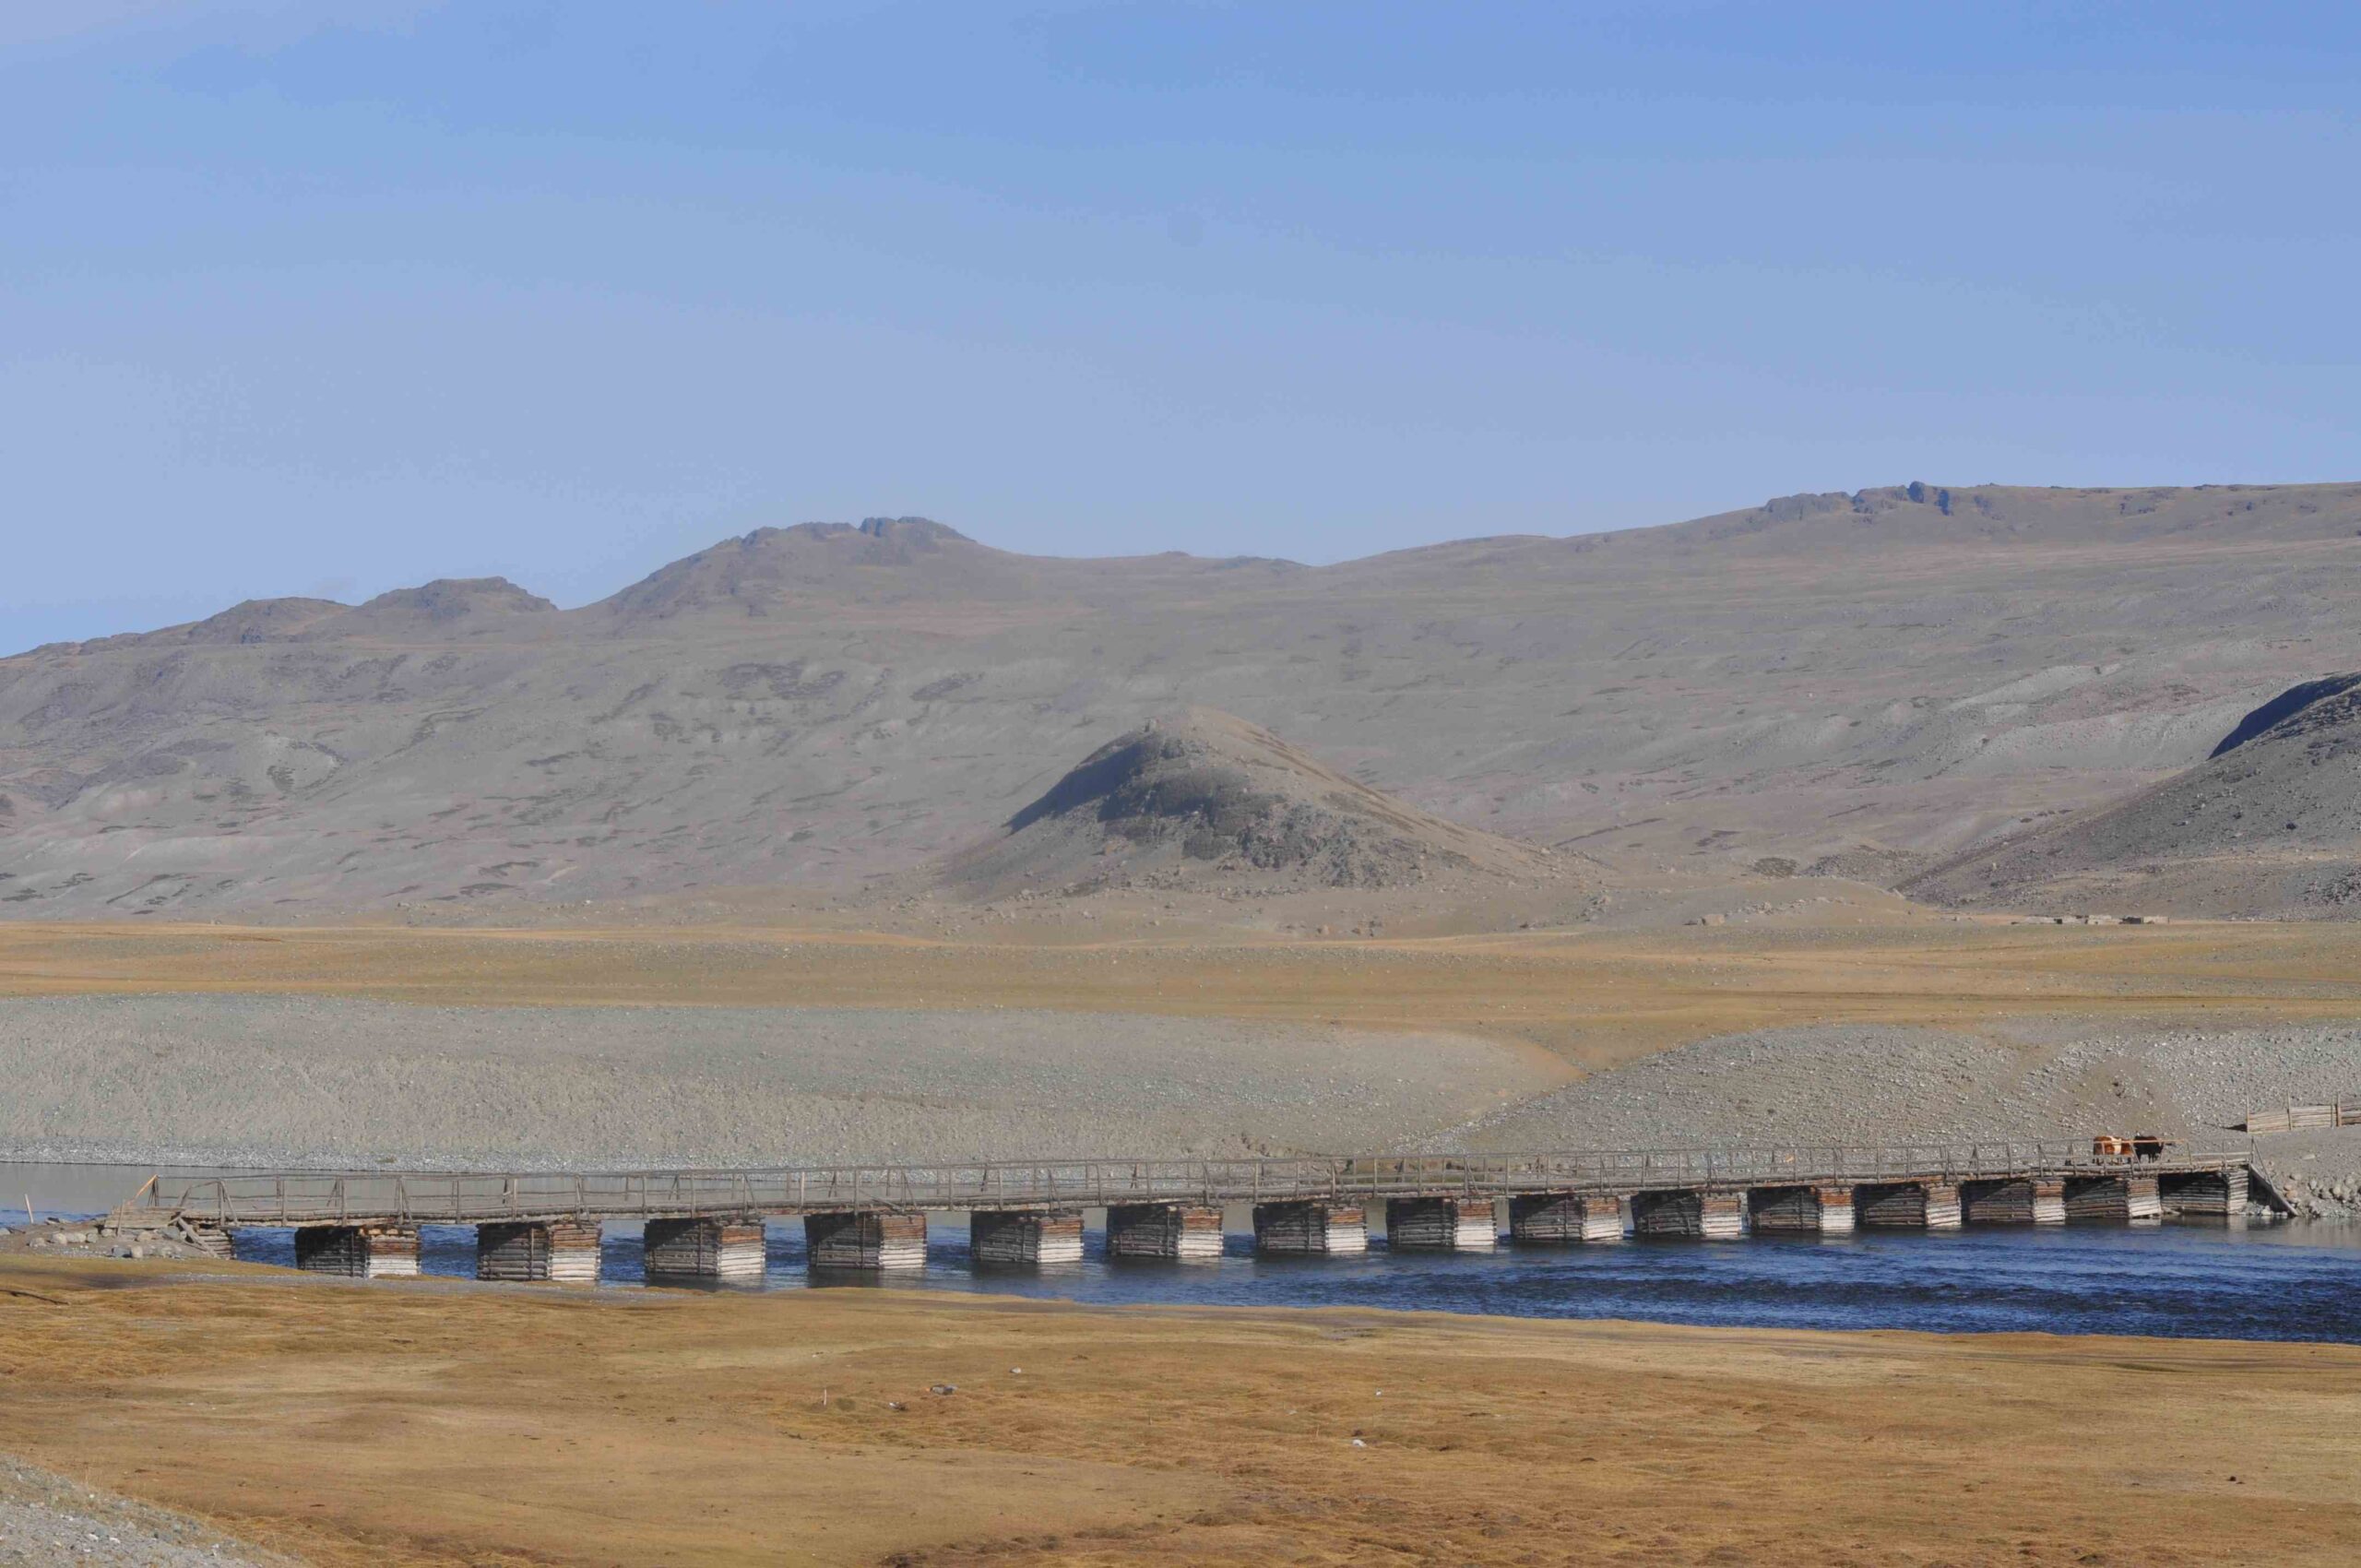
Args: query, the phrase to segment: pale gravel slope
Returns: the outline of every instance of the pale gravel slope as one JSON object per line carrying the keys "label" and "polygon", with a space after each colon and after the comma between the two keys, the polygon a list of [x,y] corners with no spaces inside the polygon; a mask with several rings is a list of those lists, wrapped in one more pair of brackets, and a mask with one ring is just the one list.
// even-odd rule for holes
{"label": "pale gravel slope", "polygon": [[1810,1026],[1723,1037],[1677,1048],[1489,1115],[1469,1130],[1491,1146],[1663,1147],[1782,1142],[1857,1143],[1906,1138],[1950,1141],[2152,1130],[2221,1146],[2244,1145],[2233,1128],[2250,1111],[2285,1102],[2361,1099],[2361,1027],[2291,1026],[2199,1033],[2177,1028],[2130,1033],[2116,1026],[2023,1020],[1978,1032],[1866,1024]]}
{"label": "pale gravel slope", "polygon": [[670,1007],[448,1007],[305,998],[170,995],[0,1000],[0,1157],[279,1164],[676,1166],[1379,1149],[1556,1083],[1539,1058],[1470,1038],[1097,1014]]}
{"label": "pale gravel slope", "polygon": [[[1665,1148],[1963,1142],[2155,1132],[2210,1151],[2246,1150],[2250,1140],[2236,1128],[2250,1111],[2285,1104],[2361,1099],[2361,1026],[2302,1025],[2200,1032],[2177,1028],[2141,1031],[2062,1019],[2017,1021],[1979,1033],[1880,1025],[1830,1025],[1772,1030],[1697,1041],[1496,1111],[1428,1140],[1434,1148]],[[2361,1207],[2361,1128],[2252,1139],[2257,1160],[2302,1206],[2328,1214]]]}
{"label": "pale gravel slope", "polygon": [[267,1568],[288,1561],[228,1540],[192,1520],[85,1487],[0,1455],[0,1565],[53,1568],[74,1563],[93,1568]]}

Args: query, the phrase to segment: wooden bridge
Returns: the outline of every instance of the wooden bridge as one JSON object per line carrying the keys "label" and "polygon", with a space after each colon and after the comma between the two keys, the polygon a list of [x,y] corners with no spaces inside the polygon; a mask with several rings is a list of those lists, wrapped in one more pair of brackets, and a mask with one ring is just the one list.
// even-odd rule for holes
{"label": "wooden bridge", "polygon": [[118,1225],[167,1227],[225,1251],[237,1228],[295,1227],[299,1265],[363,1276],[416,1272],[418,1226],[477,1226],[481,1273],[489,1278],[596,1278],[602,1221],[643,1221],[650,1275],[727,1277],[762,1273],[765,1218],[801,1217],[815,1267],[893,1268],[924,1264],[928,1212],[966,1212],[979,1262],[1036,1263],[1081,1257],[1085,1209],[1105,1209],[1109,1256],[1186,1257],[1219,1254],[1225,1207],[1252,1205],[1259,1251],[1315,1255],[1364,1250],[1370,1206],[1382,1204],[1393,1248],[1494,1246],[1503,1204],[1512,1242],[1608,1241],[1631,1235],[1734,1239],[1751,1231],[1848,1233],[1859,1226],[1951,1229],[1964,1223],[2054,1224],[2074,1219],[2143,1221],[2169,1214],[2243,1216],[2252,1189],[2272,1205],[2276,1195],[2251,1175],[2248,1153],[2096,1153],[2091,1142],[2034,1141],[1852,1146],[1192,1160],[1093,1159],[633,1172],[284,1172],[153,1182],[113,1218]]}

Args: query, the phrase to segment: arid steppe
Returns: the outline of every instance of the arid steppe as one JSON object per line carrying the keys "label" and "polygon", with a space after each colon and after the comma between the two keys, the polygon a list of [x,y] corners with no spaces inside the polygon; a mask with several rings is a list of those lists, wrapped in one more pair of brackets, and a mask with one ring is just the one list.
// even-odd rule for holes
{"label": "arid steppe", "polygon": [[2054,1012],[2187,1019],[2350,1018],[2361,1014],[2361,930],[2338,923],[2192,922],[2144,927],[2074,927],[1948,920],[1908,909],[1842,926],[1781,922],[1626,932],[1525,931],[1428,940],[1196,938],[1074,924],[990,940],[946,940],[876,932],[717,927],[489,930],[0,924],[0,997],[183,992],[338,996],[445,1005],[682,1005],[890,1007],[948,1011],[1005,1007],[1460,1031],[1540,1046],[1579,1068],[1605,1068],[1675,1043],[1751,1028],[1839,1020],[1953,1024]]}
{"label": "arid steppe", "polygon": [[1830,1564],[2347,1563],[2361,1552],[2361,1509],[2350,1479],[2361,1454],[2361,1351],[2343,1346],[1792,1333],[1327,1312],[1106,1310],[863,1290],[742,1296],[310,1282],[256,1269],[0,1262],[0,1447],[94,1485],[191,1515],[314,1564],[931,1564],[1602,1563]]}
{"label": "arid steppe", "polygon": [[[0,1158],[306,1168],[535,1170],[1412,1151],[1855,1145],[2151,1132],[2185,1149],[2245,1150],[2250,1110],[2361,1096],[2350,600],[2361,489],[2030,492],[1909,487],[1788,499],[1689,525],[1572,540],[1495,538],[1347,564],[1012,556],[918,518],[753,531],[571,612],[497,580],[440,581],[369,601],[257,600],[186,627],[37,649],[0,667]],[[1715,1330],[1315,1311],[1088,1308],[866,1290],[716,1296],[400,1281],[354,1288],[230,1265],[68,1259],[24,1236],[0,1240],[0,1550],[120,1526],[160,1550],[200,1528],[311,1563],[2331,1563],[2361,1553],[2351,1477],[2361,1356],[2347,1347]],[[2361,1136],[2331,1129],[2253,1141],[2255,1165],[2300,1216],[2361,1211]]]}
{"label": "arid steppe", "polygon": [[2361,1563],[2361,319],[2357,6],[1334,6],[0,0],[0,1568],[2355,1568]]}

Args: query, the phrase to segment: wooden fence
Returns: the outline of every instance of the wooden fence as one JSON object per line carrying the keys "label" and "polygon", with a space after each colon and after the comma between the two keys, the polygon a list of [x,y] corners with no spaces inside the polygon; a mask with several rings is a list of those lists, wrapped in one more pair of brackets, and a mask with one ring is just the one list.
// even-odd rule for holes
{"label": "wooden fence", "polygon": [[2361,1100],[2331,1104],[2303,1105],[2289,1104],[2283,1109],[2248,1113],[2243,1129],[2250,1134],[2275,1134],[2361,1125]]}

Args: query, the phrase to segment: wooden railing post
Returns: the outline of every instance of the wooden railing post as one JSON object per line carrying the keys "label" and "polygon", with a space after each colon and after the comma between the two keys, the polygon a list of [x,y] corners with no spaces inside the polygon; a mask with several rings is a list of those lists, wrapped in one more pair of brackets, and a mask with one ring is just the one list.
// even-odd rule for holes
{"label": "wooden railing post", "polygon": [[[659,1172],[269,1173],[184,1182],[171,1195],[152,1175],[138,1195],[230,1224],[366,1223],[374,1219],[456,1223],[564,1212],[569,1198],[575,1218],[876,1207],[951,1208],[1001,1205],[1111,1205],[1192,1200],[1211,1205],[1312,1200],[1350,1201],[1454,1193],[1472,1198],[1567,1186],[1633,1190],[1924,1179],[1977,1180],[2130,1168],[2130,1157],[2099,1156],[2086,1143],[2039,1139],[2017,1142],[1801,1147],[1780,1146],[1548,1153],[1117,1161],[1105,1159]],[[2253,1160],[2251,1136],[2243,1156],[2184,1153],[2169,1163],[2177,1170]]]}

